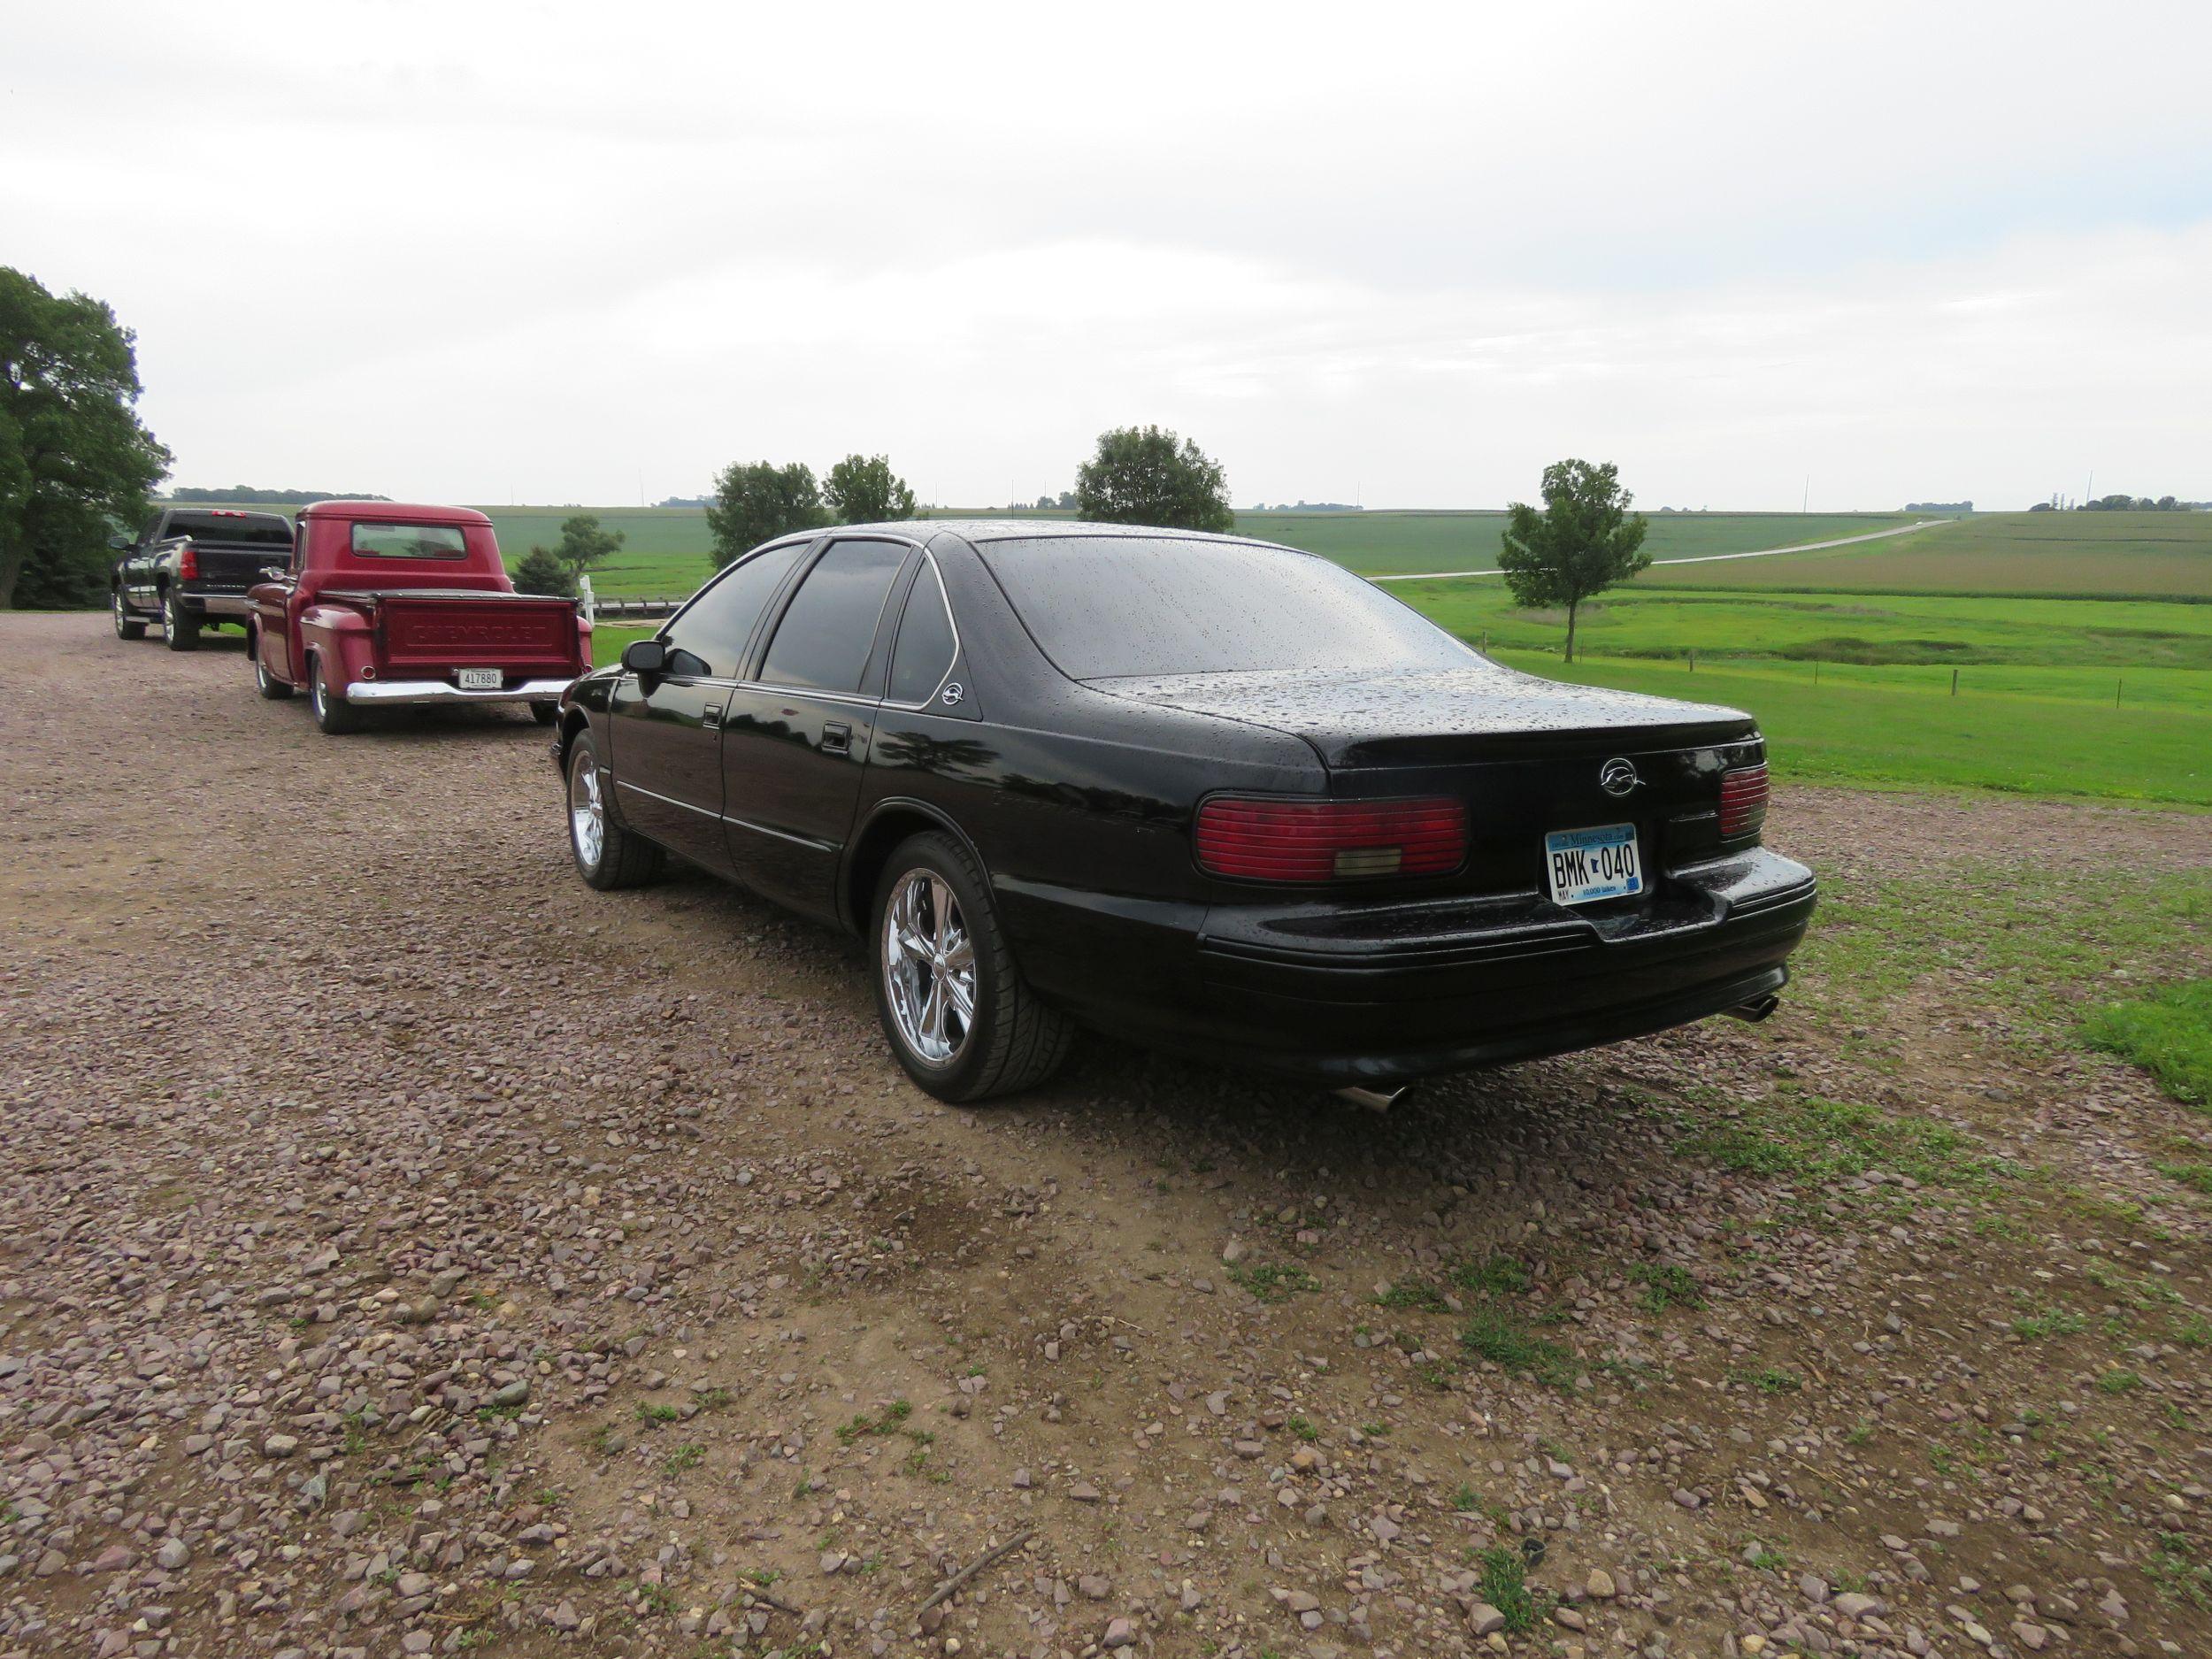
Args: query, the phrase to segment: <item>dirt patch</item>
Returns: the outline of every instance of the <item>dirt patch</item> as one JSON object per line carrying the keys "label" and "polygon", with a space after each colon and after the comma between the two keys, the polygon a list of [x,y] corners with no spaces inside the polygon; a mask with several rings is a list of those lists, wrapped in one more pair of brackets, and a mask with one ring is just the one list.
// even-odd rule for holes
{"label": "dirt patch", "polygon": [[[0,869],[9,944],[0,1234],[0,1651],[479,1652],[1199,1654],[2204,1652],[2212,1636],[2206,1402],[2212,1303],[2207,1205],[2157,1169],[2208,1133],[2131,1071],[2032,1028],[1970,958],[1948,956],[1876,1000],[1817,976],[1765,1026],[1716,1023],[1612,1049],[1440,1082],[1380,1120],[1304,1091],[1091,1042],[1055,1085],[1006,1108],[961,1113],[919,1096],[884,1053],[854,949],[703,878],[601,896],[570,876],[541,733],[505,713],[396,720],[365,741],[320,738],[300,706],[257,701],[237,651],[118,645],[98,618],[0,617],[0,718],[19,852]],[[1979,867],[1991,847],[2074,872],[2202,871],[2212,844],[2203,817],[1800,789],[1780,795],[1771,833],[1845,894]],[[925,1616],[934,1586],[1025,1531],[1028,1542]]]}

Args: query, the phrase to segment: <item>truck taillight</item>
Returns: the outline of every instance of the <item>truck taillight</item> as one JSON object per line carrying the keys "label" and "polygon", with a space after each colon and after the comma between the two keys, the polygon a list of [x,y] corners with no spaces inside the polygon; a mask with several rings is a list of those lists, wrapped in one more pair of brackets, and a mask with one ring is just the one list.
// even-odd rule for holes
{"label": "truck taillight", "polygon": [[1467,829],[1464,803],[1448,797],[1332,802],[1219,796],[1206,801],[1198,813],[1195,833],[1196,858],[1202,869],[1220,877],[1287,882],[1317,882],[1352,878],[1444,873],[1458,867],[1466,854]]}
{"label": "truck taillight", "polygon": [[1753,766],[1732,770],[1722,774],[1720,791],[1719,835],[1724,840],[1756,833],[1763,826],[1770,794],[1768,769],[1763,763]]}
{"label": "truck taillight", "polygon": [[180,579],[188,580],[199,579],[200,572],[194,546],[188,541],[180,548],[178,557],[178,573]]}

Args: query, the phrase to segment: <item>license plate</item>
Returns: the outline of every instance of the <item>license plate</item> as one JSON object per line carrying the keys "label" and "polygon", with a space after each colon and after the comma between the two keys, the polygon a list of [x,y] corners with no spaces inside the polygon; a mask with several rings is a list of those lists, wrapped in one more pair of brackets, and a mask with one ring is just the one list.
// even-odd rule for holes
{"label": "license plate", "polygon": [[503,672],[495,668],[462,668],[457,670],[458,686],[461,690],[499,690],[503,688]]}
{"label": "license plate", "polygon": [[1545,838],[1546,868],[1551,897],[1562,904],[1576,904],[1632,895],[1644,890],[1635,826],[1624,825],[1548,833]]}

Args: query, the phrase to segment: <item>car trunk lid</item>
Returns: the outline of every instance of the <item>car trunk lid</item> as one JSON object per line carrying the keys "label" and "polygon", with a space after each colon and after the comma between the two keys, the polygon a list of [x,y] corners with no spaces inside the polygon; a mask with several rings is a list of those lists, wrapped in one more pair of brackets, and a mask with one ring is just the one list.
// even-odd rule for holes
{"label": "car trunk lid", "polygon": [[[1345,801],[1446,797],[1466,804],[1468,857],[1453,875],[1418,879],[1421,887],[1483,893],[1547,892],[1547,835],[1625,824],[1634,826],[1645,877],[1642,894],[1592,907],[1649,907],[1670,871],[1731,849],[1718,835],[1721,776],[1764,760],[1754,720],[1738,710],[1545,680],[1483,662],[1464,669],[1240,673],[1091,681],[1099,691],[1292,733],[1310,743],[1327,770],[1329,796]],[[1417,878],[1383,878],[1392,887],[1417,885]],[[1384,883],[1339,882],[1347,892]]]}

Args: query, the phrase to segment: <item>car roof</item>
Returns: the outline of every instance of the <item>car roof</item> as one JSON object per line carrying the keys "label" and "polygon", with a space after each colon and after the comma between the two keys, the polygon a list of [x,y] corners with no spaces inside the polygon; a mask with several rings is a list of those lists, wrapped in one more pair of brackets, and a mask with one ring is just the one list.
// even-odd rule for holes
{"label": "car roof", "polygon": [[1279,545],[1249,537],[1161,526],[1065,519],[972,518],[935,518],[836,526],[836,534],[880,533],[926,540],[930,536],[951,532],[973,543],[1035,540],[1167,539],[1275,548]]}
{"label": "car roof", "polygon": [[326,500],[312,503],[301,510],[301,518],[315,518],[468,526],[489,526],[492,522],[484,513],[470,508],[379,501],[354,500]]}

